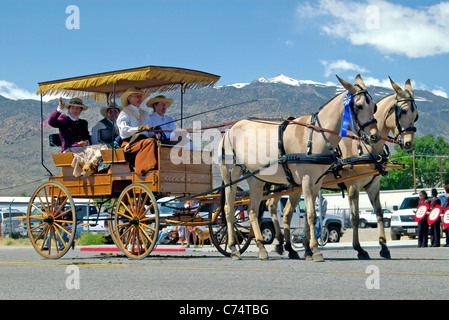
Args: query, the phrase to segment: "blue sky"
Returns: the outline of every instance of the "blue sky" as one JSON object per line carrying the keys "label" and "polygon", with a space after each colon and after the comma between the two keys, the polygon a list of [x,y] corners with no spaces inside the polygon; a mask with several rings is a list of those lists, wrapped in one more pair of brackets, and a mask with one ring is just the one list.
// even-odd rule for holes
{"label": "blue sky", "polygon": [[[360,1],[320,0],[316,1],[288,0],[143,0],[122,1],[114,0],[65,1],[61,0],[1,0],[0,8],[0,94],[14,99],[35,97],[39,82],[95,73],[149,65],[171,66],[195,69],[221,75],[220,85],[249,82],[260,77],[270,78],[282,74],[295,79],[337,83],[335,74],[351,82],[359,72],[367,84],[388,85],[388,75],[401,85],[410,77],[415,89],[425,89],[446,97],[449,93],[447,72],[449,65],[449,1]],[[74,24],[73,11],[65,12],[71,4],[79,8],[79,29],[69,29],[66,22]]]}

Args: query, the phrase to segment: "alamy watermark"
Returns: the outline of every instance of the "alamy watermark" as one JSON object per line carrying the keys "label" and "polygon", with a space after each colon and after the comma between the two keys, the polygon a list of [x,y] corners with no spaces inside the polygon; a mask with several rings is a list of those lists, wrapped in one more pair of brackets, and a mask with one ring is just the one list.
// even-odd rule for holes
{"label": "alamy watermark", "polygon": [[66,18],[65,24],[66,28],[70,30],[75,29],[80,29],[80,11],[78,6],[74,5],[70,5],[66,7],[66,9],[65,13],[70,15]]}
{"label": "alamy watermark", "polygon": [[79,290],[80,288],[80,272],[79,267],[78,267],[74,265],[69,265],[66,269],[65,273],[69,275],[66,280],[65,284],[67,289],[70,290]]}
{"label": "alamy watermark", "polygon": [[369,30],[376,30],[380,29],[380,9],[378,6],[374,5],[369,5],[365,10],[366,19],[365,22],[365,27]]}
{"label": "alamy watermark", "polygon": [[380,289],[380,268],[374,265],[369,265],[366,269],[365,273],[369,274],[365,282],[365,285],[368,290],[371,290],[376,289],[376,290]]}
{"label": "alamy watermark", "polygon": [[[233,129],[229,135],[224,135],[217,129],[201,130],[201,122],[194,122],[193,130],[176,130],[171,136],[171,141],[178,141],[175,148],[171,149],[170,160],[174,165],[187,164],[240,164],[262,166],[272,163],[272,165],[262,170],[260,175],[271,175],[277,172],[278,159],[279,155],[278,140],[278,126],[272,126],[269,128],[251,128],[247,130]],[[191,150],[197,150],[202,152],[191,152]],[[220,144],[223,138],[224,146]]]}

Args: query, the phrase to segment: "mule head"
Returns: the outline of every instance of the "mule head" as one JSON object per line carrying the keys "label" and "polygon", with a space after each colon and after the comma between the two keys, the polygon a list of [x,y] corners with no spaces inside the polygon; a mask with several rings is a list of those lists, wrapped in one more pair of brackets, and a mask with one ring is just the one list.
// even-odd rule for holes
{"label": "mule head", "polygon": [[354,85],[338,77],[337,78],[351,96],[350,108],[354,122],[355,130],[357,135],[365,140],[366,143],[373,145],[377,143],[380,139],[380,135],[377,126],[377,121],[374,117],[374,113],[378,110],[376,104],[368,92],[364,83],[360,75],[355,78],[356,84]]}
{"label": "mule head", "polygon": [[[394,104],[388,112],[389,122],[394,133],[396,139],[399,143],[399,145],[402,149],[407,150],[411,149],[414,145],[414,134],[416,131],[414,124],[418,119],[418,110],[414,98],[414,92],[412,88],[410,78],[405,82],[405,91],[390,78],[391,84],[396,93],[396,97]],[[394,120],[394,124],[390,123]]]}

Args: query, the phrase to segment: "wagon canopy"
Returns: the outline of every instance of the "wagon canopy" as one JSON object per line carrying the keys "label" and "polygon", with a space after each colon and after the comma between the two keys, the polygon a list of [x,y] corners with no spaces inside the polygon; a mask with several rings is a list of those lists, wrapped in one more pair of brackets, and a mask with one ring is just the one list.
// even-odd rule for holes
{"label": "wagon canopy", "polygon": [[120,94],[124,92],[130,87],[139,87],[143,90],[149,93],[159,93],[176,90],[180,88],[184,89],[194,89],[207,87],[211,87],[219,80],[220,76],[194,70],[172,67],[150,66],[135,68],[83,76],[39,83],[39,88],[36,94],[44,96],[48,94],[53,95],[62,95],[74,97],[82,97],[85,99],[97,101],[107,101],[115,89],[115,93]]}

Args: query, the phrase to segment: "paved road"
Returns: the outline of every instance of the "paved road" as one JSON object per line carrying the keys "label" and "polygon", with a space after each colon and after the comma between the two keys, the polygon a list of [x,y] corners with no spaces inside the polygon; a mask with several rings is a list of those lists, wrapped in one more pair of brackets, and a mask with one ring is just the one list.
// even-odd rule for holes
{"label": "paved road", "polygon": [[118,253],[86,252],[76,248],[58,260],[45,260],[30,247],[0,247],[0,276],[1,282],[0,299],[144,299],[153,300],[166,299],[195,300],[236,299],[241,300],[318,299],[446,299],[449,295],[449,248],[418,248],[409,245],[391,248],[392,260],[379,259],[378,247],[366,247],[373,260],[360,262],[352,249],[344,247],[325,247],[323,251],[326,259],[324,263],[309,262],[302,259],[298,261],[289,260],[286,256],[279,256],[273,252],[268,261],[259,261],[254,249],[244,253],[242,261],[232,261],[216,252],[153,252],[148,258],[138,261],[130,260]]}

